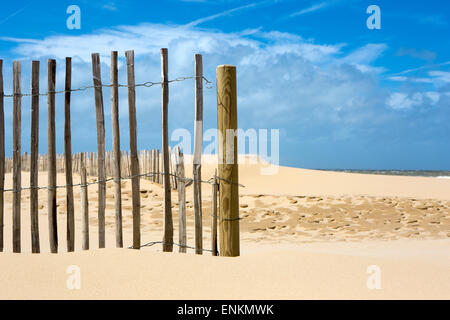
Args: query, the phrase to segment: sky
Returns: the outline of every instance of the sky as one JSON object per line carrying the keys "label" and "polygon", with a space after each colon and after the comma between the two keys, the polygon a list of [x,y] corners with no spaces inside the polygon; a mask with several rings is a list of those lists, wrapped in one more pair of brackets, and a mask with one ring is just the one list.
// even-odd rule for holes
{"label": "sky", "polygon": [[[100,52],[103,83],[109,83],[110,51],[119,51],[119,83],[126,83],[125,50],[135,50],[136,82],[160,81],[160,48],[167,47],[169,52],[169,79],[194,75],[194,54],[203,54],[204,76],[214,83],[204,90],[204,130],[217,127],[215,72],[216,65],[232,64],[237,66],[238,126],[243,129],[279,129],[279,164],[306,168],[353,169],[450,170],[450,46],[448,40],[450,32],[450,2],[438,0],[419,1],[309,0],[237,1],[233,0],[103,1],[33,1],[4,2],[0,14],[0,59],[5,60],[3,69],[5,94],[11,93],[13,60],[22,60],[22,92],[30,92],[31,60],[40,60],[40,92],[47,91],[47,58],[57,60],[57,89],[64,89],[64,57],[72,57],[72,87],[92,85],[91,53]],[[136,89],[138,144],[140,149],[161,148],[161,94],[159,86]],[[72,152],[96,151],[96,128],[93,89],[72,93]],[[194,80],[170,84],[169,134],[179,127],[194,132]],[[128,150],[128,110],[126,89],[119,90],[120,105],[121,147]],[[24,97],[22,103],[22,152],[29,152],[30,114],[30,97]],[[56,101],[57,151],[63,153],[64,109],[63,95],[58,95]],[[5,98],[5,127],[6,155],[12,155],[12,98]],[[45,153],[47,146],[47,100],[43,96],[40,100],[40,152]],[[110,91],[105,87],[104,94],[106,133],[106,149],[111,150]],[[381,29],[368,29],[366,21],[371,16],[366,10],[371,5],[378,5],[381,13]],[[66,11],[70,5],[80,6],[80,29],[68,29],[66,22],[70,15]]]}

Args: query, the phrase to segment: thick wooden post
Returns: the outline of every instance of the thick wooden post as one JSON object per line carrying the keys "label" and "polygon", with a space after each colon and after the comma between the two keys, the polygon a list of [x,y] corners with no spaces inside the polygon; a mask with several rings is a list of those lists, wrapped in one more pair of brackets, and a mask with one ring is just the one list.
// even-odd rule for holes
{"label": "thick wooden post", "polygon": [[14,61],[13,64],[13,191],[13,252],[17,253],[21,252],[21,161],[21,94],[21,65],[20,61]]}
{"label": "thick wooden post", "polygon": [[213,180],[212,189],[212,198],[211,203],[212,207],[211,216],[212,220],[211,225],[211,247],[213,257],[218,255],[217,244],[217,195],[218,191],[217,176],[217,169],[215,169]]}
{"label": "thick wooden post", "polygon": [[112,128],[112,145],[113,165],[115,208],[116,236],[116,247],[121,248],[123,247],[122,216],[121,195],[121,160],[120,141],[119,118],[119,109],[118,86],[118,67],[117,63],[118,59],[118,55],[117,51],[111,51],[111,75],[110,73],[111,80],[111,106]]}
{"label": "thick wooden post", "polygon": [[168,71],[168,53],[167,48],[161,48],[161,65],[162,87],[162,144],[163,166],[163,175],[164,197],[164,226],[163,247],[163,251],[168,252],[173,252],[173,222],[171,206],[171,195],[169,169],[169,155],[168,126],[168,114],[169,94]]}
{"label": "thick wooden post", "polygon": [[4,244],[4,188],[5,166],[5,141],[4,118],[4,98],[3,75],[3,60],[0,60],[0,252],[3,252]]}
{"label": "thick wooden post", "polygon": [[75,227],[74,206],[73,189],[72,162],[71,139],[70,101],[71,97],[71,57],[66,57],[65,99],[65,115],[64,138],[64,152],[66,184],[66,195],[67,217],[67,248],[68,252],[73,252],[75,248]]}
{"label": "thick wooden post", "polygon": [[202,209],[201,184],[201,164],[202,144],[203,122],[203,75],[202,56],[199,54],[195,54],[195,74],[196,78],[195,85],[195,114],[194,137],[194,148],[193,171],[193,187],[195,230],[195,250],[196,254],[202,254],[203,250]]}
{"label": "thick wooden post", "polygon": [[48,61],[48,208],[49,230],[50,249],[53,254],[58,252],[57,218],[56,195],[56,184],[57,180],[56,163],[56,150],[55,127],[55,98],[56,68],[56,60],[50,59]]}
{"label": "thick wooden post", "polygon": [[97,152],[98,174],[98,216],[99,248],[105,248],[105,216],[106,194],[106,185],[105,178],[106,180],[105,163],[105,137],[104,112],[101,77],[100,60],[99,53],[92,53],[92,60],[93,82],[95,88],[94,90],[95,94],[96,120],[97,126]]}
{"label": "thick wooden post", "polygon": [[32,249],[32,253],[40,253],[40,248],[38,212],[38,169],[38,155],[39,133],[39,71],[40,61],[32,61],[32,77],[31,84],[32,88],[31,107],[31,128],[30,151],[30,201],[31,229]]}
{"label": "thick wooden post", "polygon": [[179,218],[179,242],[180,246],[178,251],[184,253],[186,252],[187,239],[186,232],[186,206],[185,183],[184,156],[181,152],[179,146],[174,149],[175,153],[176,167],[177,184],[178,194]]}
{"label": "thick wooden post", "polygon": [[237,157],[237,138],[236,134],[237,124],[237,101],[236,78],[236,67],[231,65],[222,65],[217,67],[216,71],[217,83],[217,107],[218,117],[219,147],[219,162],[218,166],[219,176],[219,207],[220,249],[221,256],[240,256],[239,221],[238,166]]}
{"label": "thick wooden post", "polygon": [[134,51],[126,51],[127,70],[128,88],[129,118],[130,142],[130,159],[131,165],[132,187],[132,203],[133,225],[133,249],[140,249],[140,189],[139,166],[137,146],[137,134],[135,96],[135,84],[134,61]]}
{"label": "thick wooden post", "polygon": [[88,197],[87,174],[85,162],[84,156],[85,157],[84,153],[80,153],[80,165],[81,187],[81,203],[82,225],[82,250],[89,250],[89,202]]}

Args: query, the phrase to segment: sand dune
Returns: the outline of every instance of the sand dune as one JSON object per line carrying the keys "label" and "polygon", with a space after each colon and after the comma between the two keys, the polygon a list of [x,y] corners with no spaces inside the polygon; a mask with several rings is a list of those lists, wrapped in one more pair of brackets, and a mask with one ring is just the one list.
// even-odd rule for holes
{"label": "sand dune", "polygon": [[[173,253],[161,253],[160,244],[140,250],[114,249],[114,203],[112,183],[107,184],[107,249],[97,250],[96,185],[89,186],[91,252],[81,252],[80,203],[79,189],[75,188],[76,220],[76,253],[48,254],[47,203],[47,191],[39,190],[40,214],[41,255],[31,255],[29,209],[29,191],[22,191],[22,254],[11,254],[11,193],[5,194],[5,253],[0,254],[0,283],[4,289],[0,293],[1,298],[289,298],[450,298],[450,279],[448,273],[450,263],[450,180],[433,178],[382,176],[329,172],[280,167],[276,175],[260,175],[261,167],[267,164],[246,164],[239,166],[240,182],[246,186],[240,189],[241,238],[242,256],[236,259]],[[142,243],[161,240],[163,224],[162,187],[147,180],[141,180]],[[129,181],[123,181],[124,239],[126,245],[131,245],[131,185]],[[211,188],[206,183],[203,187],[204,247],[210,248],[210,216]],[[66,252],[65,213],[65,191],[58,188],[58,215],[60,252]],[[79,265],[83,274],[83,288],[72,292],[65,287],[67,265]],[[383,273],[383,289],[373,291],[366,288],[367,265],[379,265]],[[192,188],[187,188],[188,244],[193,245],[193,215]],[[178,210],[177,193],[173,192],[173,211],[176,231]],[[212,176],[215,165],[205,164],[202,169],[205,178]],[[47,173],[41,173],[39,177],[40,185],[46,185]],[[58,174],[58,184],[64,185],[64,174]],[[6,188],[11,187],[11,175],[7,174]],[[23,173],[24,186],[29,180],[29,173]],[[191,166],[187,165],[186,172],[192,172]],[[218,280],[217,273],[226,274]],[[75,174],[74,183],[80,182]]]}

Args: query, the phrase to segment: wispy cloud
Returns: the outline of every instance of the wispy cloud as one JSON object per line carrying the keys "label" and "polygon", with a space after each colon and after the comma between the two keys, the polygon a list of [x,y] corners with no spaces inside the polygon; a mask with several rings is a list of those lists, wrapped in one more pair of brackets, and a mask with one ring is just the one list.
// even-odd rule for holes
{"label": "wispy cloud", "polygon": [[431,61],[435,59],[436,59],[437,54],[434,52],[429,50],[425,50],[421,51],[414,48],[401,48],[397,51],[396,55],[399,56],[408,56],[419,59],[424,60]]}
{"label": "wispy cloud", "polygon": [[330,3],[328,2],[324,2],[316,4],[315,4],[309,7],[303,9],[299,11],[293,13],[288,16],[290,18],[299,16],[317,11],[324,8],[328,7]]}
{"label": "wispy cloud", "polygon": [[272,1],[265,1],[261,2],[258,2],[252,3],[238,7],[232,9],[226,10],[216,14],[201,18],[195,20],[187,24],[186,23],[186,27],[193,27],[205,22],[213,20],[221,17],[230,15],[237,12],[263,5]]}
{"label": "wispy cloud", "polygon": [[4,23],[20,13],[29,7],[33,2],[33,0],[29,2],[25,5],[25,6],[17,10],[11,14],[1,20],[0,21],[0,25]]}
{"label": "wispy cloud", "polygon": [[341,64],[343,62],[354,66],[360,71],[364,73],[368,72],[371,73],[381,73],[387,70],[383,67],[376,67],[371,64],[383,55],[388,48],[386,44],[382,43],[378,44],[374,43],[369,43],[355,50],[340,60]]}
{"label": "wispy cloud", "polygon": [[429,74],[431,76],[435,78],[436,78],[437,81],[441,81],[443,82],[450,83],[450,72],[440,71],[430,71]]}
{"label": "wispy cloud", "polygon": [[436,64],[429,64],[415,68],[409,69],[393,74],[388,75],[386,79],[397,82],[422,83],[434,84],[434,85],[438,86],[444,83],[450,83],[450,72],[439,70],[439,68],[445,67],[450,65],[450,61],[440,63]]}
{"label": "wispy cloud", "polygon": [[425,83],[432,84],[438,87],[440,85],[450,83],[450,72],[443,71],[437,70],[427,72],[424,76],[389,76],[388,79],[392,81],[400,82],[421,83]]}
{"label": "wispy cloud", "polygon": [[104,9],[110,11],[116,11],[118,10],[117,5],[113,2],[108,2],[102,5],[103,10]]}

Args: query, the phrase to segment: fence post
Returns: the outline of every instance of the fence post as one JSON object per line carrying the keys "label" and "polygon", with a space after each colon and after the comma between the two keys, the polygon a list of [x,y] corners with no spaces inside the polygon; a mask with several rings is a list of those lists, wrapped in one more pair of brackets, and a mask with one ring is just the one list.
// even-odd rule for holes
{"label": "fence post", "polygon": [[81,187],[81,203],[82,225],[82,250],[89,250],[89,210],[87,178],[86,168],[85,161],[85,154],[81,152],[80,157],[80,165]]}
{"label": "fence post", "polygon": [[168,114],[169,94],[168,71],[168,53],[167,48],[161,48],[161,60],[162,92],[162,144],[163,166],[163,174],[164,198],[164,211],[165,215],[164,224],[163,251],[168,252],[173,252],[173,225],[171,205],[171,194],[169,170],[168,125]]}
{"label": "fence post", "polygon": [[217,102],[219,141],[219,161],[218,165],[219,177],[219,200],[220,252],[222,256],[239,256],[240,252],[239,233],[239,211],[237,145],[236,128],[237,130],[237,101],[236,78],[236,67],[231,65],[222,65],[217,67],[216,71],[217,83]]}
{"label": "fence post", "polygon": [[180,246],[179,248],[179,252],[184,253],[186,252],[186,247],[187,243],[186,238],[186,212],[185,189],[185,182],[184,177],[185,179],[184,160],[183,154],[178,146],[174,149],[175,153],[176,169],[177,183],[178,195],[179,217],[179,242]]}
{"label": "fence post", "polygon": [[13,61],[13,91],[14,95],[13,102],[13,191],[13,252],[21,252],[21,177],[21,104],[21,65],[20,61]]}
{"label": "fence post", "polygon": [[215,169],[213,180],[212,189],[212,198],[211,203],[212,207],[211,216],[212,220],[211,229],[211,247],[213,257],[218,255],[217,248],[217,195],[218,191],[217,176],[217,169]]}
{"label": "fence post", "polygon": [[30,150],[30,204],[31,226],[32,249],[32,253],[40,253],[40,248],[38,212],[38,170],[39,172],[38,163],[39,126],[39,71],[40,61],[32,61],[32,87],[31,110],[31,127]]}
{"label": "fence post", "polygon": [[3,252],[4,242],[4,232],[3,234],[4,226],[4,187],[5,165],[5,141],[4,134],[5,136],[4,123],[4,99],[3,76],[3,60],[0,59],[0,252]]}
{"label": "fence post", "polygon": [[97,144],[98,182],[98,217],[99,239],[99,248],[105,248],[105,216],[106,194],[106,185],[105,178],[106,180],[105,167],[105,138],[104,115],[102,88],[100,62],[100,58],[98,53],[92,53],[92,60],[93,82],[94,85],[96,113],[97,133]]}
{"label": "fence post", "polygon": [[121,162],[120,140],[119,119],[119,115],[118,82],[118,67],[117,65],[118,55],[117,51],[111,51],[111,76],[111,105],[112,131],[113,165],[115,205],[116,235],[116,247],[123,248],[122,216],[121,195]]}
{"label": "fence post", "polygon": [[202,205],[201,182],[201,165],[202,143],[203,117],[203,73],[202,56],[196,53],[195,58],[195,113],[194,144],[193,175],[194,210],[195,224],[195,250],[196,254],[202,254],[203,250],[202,217]]}
{"label": "fence post", "polygon": [[73,252],[75,247],[75,229],[74,206],[73,189],[72,162],[71,139],[70,107],[71,91],[71,58],[66,56],[65,95],[65,115],[64,138],[64,152],[66,184],[66,196],[67,218],[67,248],[68,252]]}
{"label": "fence post", "polygon": [[56,183],[57,179],[56,166],[56,156],[55,123],[55,96],[56,70],[56,60],[50,59],[48,61],[48,208],[49,230],[50,249],[52,254],[58,252],[57,218],[56,195]]}
{"label": "fence post", "polygon": [[137,134],[135,97],[135,84],[134,61],[134,51],[130,50],[125,53],[126,57],[127,67],[128,93],[129,115],[130,145],[130,158],[132,182],[132,203],[133,225],[133,249],[140,249],[140,189],[139,166],[137,146]]}

